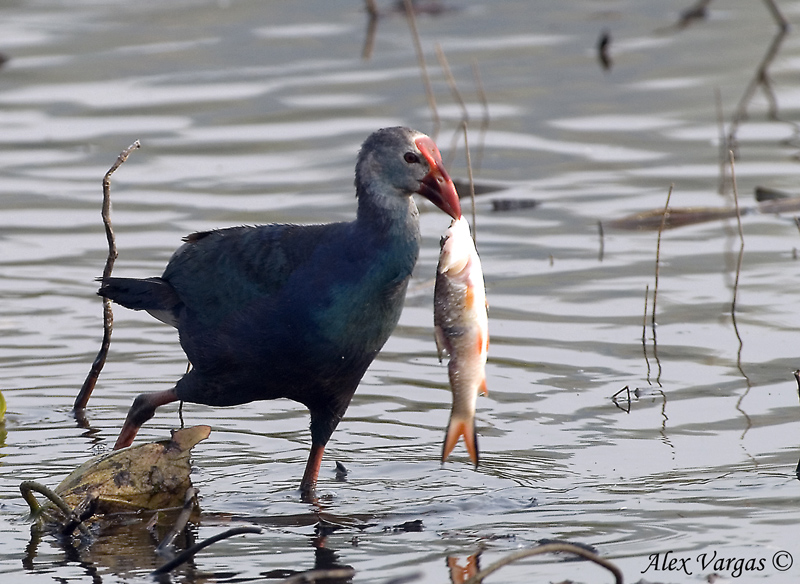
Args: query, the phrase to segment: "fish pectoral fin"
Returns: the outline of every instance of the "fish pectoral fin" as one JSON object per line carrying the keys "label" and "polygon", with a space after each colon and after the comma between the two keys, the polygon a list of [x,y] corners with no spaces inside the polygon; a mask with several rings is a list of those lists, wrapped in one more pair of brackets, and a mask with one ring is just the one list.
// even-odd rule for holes
{"label": "fish pectoral fin", "polygon": [[444,463],[452,451],[462,435],[470,458],[477,468],[479,460],[479,452],[474,418],[470,419],[451,416],[446,433],[442,454],[442,463]]}
{"label": "fish pectoral fin", "polygon": [[434,336],[436,344],[439,361],[441,363],[444,355],[448,353],[447,346],[446,338],[444,332],[440,326],[434,326]]}
{"label": "fish pectoral fin", "polygon": [[481,395],[488,396],[488,390],[486,384],[486,378],[484,377],[480,384],[478,388],[478,393]]}

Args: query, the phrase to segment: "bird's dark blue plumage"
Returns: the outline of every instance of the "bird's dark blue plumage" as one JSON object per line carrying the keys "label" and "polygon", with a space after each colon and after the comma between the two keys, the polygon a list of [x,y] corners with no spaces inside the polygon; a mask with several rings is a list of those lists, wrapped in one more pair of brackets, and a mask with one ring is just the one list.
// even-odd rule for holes
{"label": "bird's dark blue plumage", "polygon": [[420,192],[452,216],[461,216],[456,192],[441,163],[438,151],[428,136],[405,128],[388,128],[372,134],[362,146],[356,169],[357,218],[351,222],[316,225],[278,224],[221,229],[190,235],[173,255],[160,279],[107,278],[98,293],[132,309],[141,309],[176,327],[192,368],[170,391],[140,395],[132,407],[115,447],[129,446],[142,423],[151,417],[158,406],[177,399],[222,407],[283,397],[305,404],[311,415],[312,451],[301,488],[306,493],[313,491],[324,447],[346,410],[364,372],[393,331],[400,316],[409,279],[417,259],[420,240],[416,207],[410,195]]}

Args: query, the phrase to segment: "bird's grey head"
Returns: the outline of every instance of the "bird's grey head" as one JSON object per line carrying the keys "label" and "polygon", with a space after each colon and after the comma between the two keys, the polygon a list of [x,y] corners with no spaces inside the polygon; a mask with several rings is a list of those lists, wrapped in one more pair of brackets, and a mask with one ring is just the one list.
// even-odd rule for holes
{"label": "bird's grey head", "polygon": [[442,163],[441,156],[434,142],[425,134],[406,127],[391,127],[379,130],[370,135],[361,147],[356,167],[356,177],[357,197],[385,197],[389,199],[406,198],[415,193],[423,195],[441,209],[456,219],[461,215],[460,206],[455,188]]}

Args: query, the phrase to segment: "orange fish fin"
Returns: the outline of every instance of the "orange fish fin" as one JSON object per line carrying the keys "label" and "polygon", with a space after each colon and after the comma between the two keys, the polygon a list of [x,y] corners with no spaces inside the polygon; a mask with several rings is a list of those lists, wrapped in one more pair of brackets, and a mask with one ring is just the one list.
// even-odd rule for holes
{"label": "orange fish fin", "polygon": [[477,468],[479,460],[479,454],[477,438],[475,430],[474,419],[471,422],[465,419],[455,419],[451,417],[447,430],[443,446],[442,457],[442,463],[444,463],[449,455],[453,450],[459,439],[462,435],[470,458]]}
{"label": "orange fish fin", "polygon": [[483,395],[486,396],[488,395],[488,390],[486,385],[486,381],[485,376],[484,378],[479,386],[478,391],[478,393]]}
{"label": "orange fish fin", "polygon": [[487,346],[488,339],[484,337],[480,330],[477,334],[477,352],[480,356],[485,350],[488,350],[488,344]]}

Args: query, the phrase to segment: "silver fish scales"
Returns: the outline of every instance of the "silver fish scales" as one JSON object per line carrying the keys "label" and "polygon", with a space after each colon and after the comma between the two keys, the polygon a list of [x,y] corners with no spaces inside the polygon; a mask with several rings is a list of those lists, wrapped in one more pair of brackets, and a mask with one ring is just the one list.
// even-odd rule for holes
{"label": "silver fish scales", "polygon": [[434,330],[440,361],[444,353],[449,354],[448,373],[453,402],[442,453],[444,463],[462,435],[471,460],[477,466],[479,459],[479,453],[475,428],[475,410],[478,393],[487,394],[485,371],[489,340],[488,329],[488,318],[484,282],[480,259],[475,248],[466,219],[462,217],[453,221],[442,240],[434,293]]}

